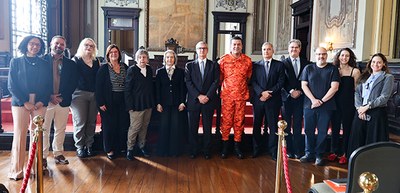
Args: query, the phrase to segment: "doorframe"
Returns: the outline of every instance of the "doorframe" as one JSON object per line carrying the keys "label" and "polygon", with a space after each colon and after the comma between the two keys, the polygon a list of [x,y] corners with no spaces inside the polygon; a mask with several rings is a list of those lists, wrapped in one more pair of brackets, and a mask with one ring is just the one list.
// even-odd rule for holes
{"label": "doorframe", "polygon": [[[137,8],[128,8],[108,7],[100,7],[103,9],[104,15],[104,56],[106,51],[106,50],[110,43],[109,40],[110,37],[109,32],[111,30],[129,30],[133,31],[134,36],[133,41],[134,39],[133,46],[133,53],[135,53],[138,49],[139,41],[138,43],[139,37],[139,21],[140,13],[141,9]],[[132,21],[132,25],[128,27],[121,26],[117,27],[111,25],[111,19],[115,19],[116,18],[131,19]]]}
{"label": "doorframe", "polygon": [[[242,52],[245,53],[246,37],[246,28],[247,18],[249,14],[249,13],[226,12],[221,12],[213,11],[212,13],[214,17],[213,36],[213,43],[212,60],[216,60],[217,56],[218,34],[229,34],[236,35],[240,34],[241,35],[243,47]],[[235,31],[225,30],[220,30],[220,23],[222,23],[223,22],[228,22],[239,23],[240,25],[239,30]]]}

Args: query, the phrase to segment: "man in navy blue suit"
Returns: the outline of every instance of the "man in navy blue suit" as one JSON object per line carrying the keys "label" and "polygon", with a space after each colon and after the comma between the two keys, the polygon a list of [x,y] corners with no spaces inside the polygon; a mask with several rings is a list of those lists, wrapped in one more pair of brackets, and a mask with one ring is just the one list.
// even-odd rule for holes
{"label": "man in navy blue suit", "polygon": [[[253,153],[252,157],[254,158],[258,156],[260,152],[261,140],[261,127],[264,118],[264,135],[268,136],[268,150],[271,155],[273,160],[276,160],[277,140],[277,123],[282,102],[281,95],[281,89],[283,88],[285,80],[285,73],[284,64],[281,62],[272,58],[274,52],[273,45],[266,41],[262,46],[262,51],[263,59],[253,64],[253,72],[251,82],[253,88],[253,92],[251,101],[253,105],[254,120],[253,125]],[[269,135],[267,131],[267,124],[269,129]]]}
{"label": "man in navy blue suit", "polygon": [[296,39],[293,39],[289,41],[288,47],[289,57],[288,57],[282,61],[285,66],[285,71],[286,79],[284,88],[282,90],[282,97],[283,103],[282,114],[284,119],[287,123],[287,128],[286,133],[288,133],[287,138],[286,136],[288,151],[288,158],[294,158],[299,159],[304,149],[304,139],[301,133],[302,131],[303,112],[303,108],[304,94],[301,88],[301,83],[300,79],[301,73],[306,65],[309,63],[306,59],[300,58],[301,44],[300,40]]}
{"label": "man in navy blue suit", "polygon": [[189,118],[189,140],[191,148],[190,157],[195,158],[199,149],[198,132],[200,115],[201,113],[203,128],[203,148],[202,148],[205,159],[210,159],[211,137],[212,118],[218,101],[217,90],[219,83],[219,68],[218,64],[207,59],[208,48],[207,43],[201,41],[196,44],[196,52],[198,56],[197,59],[186,64],[185,71],[185,80],[188,92],[187,99],[187,106]]}

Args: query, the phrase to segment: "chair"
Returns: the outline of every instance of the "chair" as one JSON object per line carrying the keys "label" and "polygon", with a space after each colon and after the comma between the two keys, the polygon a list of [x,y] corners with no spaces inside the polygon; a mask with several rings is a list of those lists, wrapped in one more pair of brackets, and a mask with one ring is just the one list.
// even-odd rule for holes
{"label": "chair", "polygon": [[[361,147],[356,150],[351,154],[349,163],[348,168],[348,181],[346,191],[346,193],[356,193],[364,191],[359,187],[358,182],[359,176],[364,172],[370,172],[376,174],[379,180],[379,188],[373,193],[400,193],[400,184],[398,179],[400,178],[400,168],[398,165],[400,162],[400,144],[393,142],[378,142]],[[318,183],[313,185],[309,191],[311,193],[335,193],[328,187],[323,183]]]}

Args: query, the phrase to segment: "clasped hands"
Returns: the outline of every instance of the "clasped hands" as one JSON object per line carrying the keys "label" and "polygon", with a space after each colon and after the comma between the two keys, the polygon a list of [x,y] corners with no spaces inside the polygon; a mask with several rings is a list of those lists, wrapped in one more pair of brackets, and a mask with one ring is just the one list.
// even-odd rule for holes
{"label": "clasped hands", "polygon": [[273,91],[266,90],[267,91],[263,91],[261,94],[260,101],[266,102],[264,101],[266,101],[270,98],[272,97],[272,93]]}
{"label": "clasped hands", "polygon": [[368,105],[364,105],[366,106],[362,106],[357,109],[359,119],[363,120],[367,120],[366,116],[366,112],[370,109],[370,106]]}
{"label": "clasped hands", "polygon": [[200,94],[197,98],[198,98],[199,102],[202,104],[206,104],[209,100],[209,98],[205,95]]}
{"label": "clasped hands", "polygon": [[33,104],[29,102],[25,102],[24,105],[25,109],[29,111],[30,112],[35,111],[33,110],[37,110],[43,107],[45,105],[41,102],[38,102],[34,104]]}
{"label": "clasped hands", "polygon": [[302,92],[299,90],[293,90],[290,94],[291,97],[295,99],[296,99],[301,96]]}
{"label": "clasped hands", "polygon": [[313,109],[321,106],[324,102],[322,100],[318,99],[312,99],[311,102],[312,102],[311,107],[311,109]]}
{"label": "clasped hands", "polygon": [[[157,104],[157,111],[161,113],[162,111],[163,113],[163,108],[161,104]],[[183,111],[185,109],[185,105],[183,103],[179,105],[178,108],[179,111]]]}

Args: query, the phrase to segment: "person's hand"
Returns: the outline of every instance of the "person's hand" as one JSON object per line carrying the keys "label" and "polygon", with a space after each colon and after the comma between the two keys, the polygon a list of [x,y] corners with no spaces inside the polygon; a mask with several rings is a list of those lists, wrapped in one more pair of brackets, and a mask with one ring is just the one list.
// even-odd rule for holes
{"label": "person's hand", "polygon": [[161,113],[162,111],[163,113],[163,108],[160,103],[159,105],[158,103],[157,107],[157,111]]}
{"label": "person's hand", "polygon": [[367,105],[359,107],[357,111],[358,111],[358,114],[365,114],[369,109],[369,105]]}
{"label": "person's hand", "polygon": [[32,112],[35,108],[35,107],[32,103],[26,102],[24,104],[25,109],[30,112]]}
{"label": "person's hand", "polygon": [[185,109],[185,105],[184,104],[180,104],[178,107],[178,109],[180,112],[184,110]]}
{"label": "person's hand", "polygon": [[205,95],[200,94],[197,98],[198,98],[199,102],[202,104],[206,104],[208,102],[209,98]]}
{"label": "person's hand", "polygon": [[105,112],[107,109],[105,105],[103,105],[99,107],[101,111]]}
{"label": "person's hand", "polygon": [[296,99],[301,96],[302,92],[299,90],[293,90],[291,94],[289,95],[293,98]]}
{"label": "person's hand", "polygon": [[58,103],[62,102],[62,99],[61,94],[54,94],[50,96],[51,102],[52,103],[55,105],[60,104]]}
{"label": "person's hand", "polygon": [[320,100],[318,99],[314,99],[310,101],[312,102],[311,109],[319,107],[324,103]]}
{"label": "person's hand", "polygon": [[45,105],[41,102],[37,102],[34,106],[35,110],[37,110],[43,107]]}

